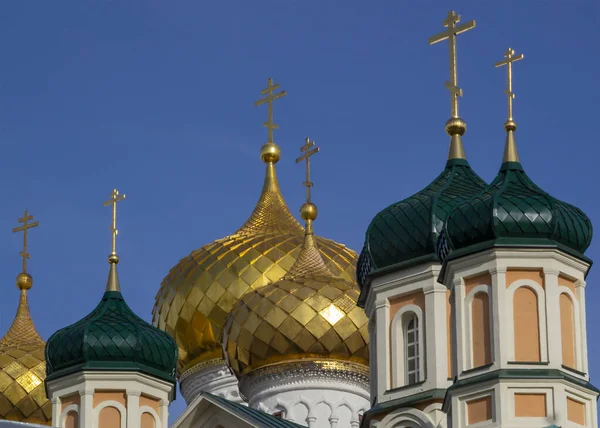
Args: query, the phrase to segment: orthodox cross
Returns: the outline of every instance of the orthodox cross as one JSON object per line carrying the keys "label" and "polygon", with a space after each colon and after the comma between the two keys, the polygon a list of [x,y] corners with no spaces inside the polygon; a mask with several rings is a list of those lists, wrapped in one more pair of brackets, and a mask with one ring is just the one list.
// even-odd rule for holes
{"label": "orthodox cross", "polygon": [[495,68],[507,65],[507,89],[504,91],[508,98],[508,120],[512,122],[513,116],[513,100],[515,96],[512,90],[512,63],[524,58],[523,53],[515,56],[515,52],[512,48],[508,48],[504,55],[506,59],[502,61],[495,64]]}
{"label": "orthodox cross", "polygon": [[112,204],[112,224],[111,228],[112,234],[112,250],[111,255],[116,255],[116,236],[118,235],[118,231],[116,227],[116,206],[119,201],[125,199],[126,195],[119,196],[119,193],[117,189],[114,189],[111,195],[111,199],[105,202],[104,202],[103,206],[107,206]]}
{"label": "orthodox cross", "polygon": [[27,263],[27,259],[30,259],[30,255],[27,251],[27,247],[28,229],[39,226],[39,222],[37,221],[30,223],[28,222],[33,219],[33,215],[29,215],[27,210],[25,209],[23,217],[18,219],[18,223],[23,223],[23,225],[12,229],[14,233],[22,231],[24,232],[23,239],[23,250],[20,254],[22,258],[22,267],[23,273],[26,273]]}
{"label": "orthodox cross", "polygon": [[273,130],[278,129],[278,125],[273,122],[273,107],[272,105],[273,101],[286,95],[286,91],[282,91],[278,93],[272,93],[275,91],[281,86],[278,84],[273,85],[273,79],[269,77],[267,88],[261,90],[261,94],[267,97],[255,101],[254,105],[257,106],[267,103],[268,107],[268,118],[267,122],[262,123],[268,130],[268,142],[273,142]]}
{"label": "orthodox cross", "polygon": [[305,145],[302,146],[300,150],[305,153],[302,156],[296,159],[296,164],[304,160],[306,161],[306,181],[302,183],[306,188],[307,192],[306,194],[307,202],[310,202],[311,198],[310,189],[314,184],[314,183],[310,181],[310,157],[318,152],[319,152],[320,148],[318,147],[311,149],[315,144],[314,140],[311,142],[308,136],[305,141]]}
{"label": "orthodox cross", "polygon": [[463,95],[462,89],[458,87],[457,76],[457,63],[456,40],[456,36],[469,30],[475,28],[476,24],[474,20],[458,26],[455,25],[460,21],[461,17],[452,10],[442,24],[448,29],[434,36],[430,37],[428,41],[430,45],[449,39],[450,81],[445,82],[446,88],[450,91],[451,97],[451,113],[453,118],[458,118],[458,97]]}

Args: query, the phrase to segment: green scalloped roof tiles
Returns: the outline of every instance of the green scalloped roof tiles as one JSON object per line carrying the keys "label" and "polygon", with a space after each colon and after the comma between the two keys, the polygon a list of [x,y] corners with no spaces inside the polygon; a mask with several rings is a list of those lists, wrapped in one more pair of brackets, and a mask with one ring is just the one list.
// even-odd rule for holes
{"label": "green scalloped roof tiles", "polygon": [[444,247],[446,252],[485,242],[499,240],[508,244],[531,246],[559,244],[582,255],[589,246],[592,238],[592,225],[588,217],[579,208],[554,198],[541,189],[527,176],[519,162],[505,162],[497,176],[483,192],[471,200],[456,207],[447,219],[446,230],[442,236],[440,248]]}
{"label": "green scalloped roof tiles", "polygon": [[47,379],[57,378],[79,370],[130,370],[141,371],[174,382],[177,359],[177,347],[172,337],[138,317],[129,307],[119,291],[107,291],[98,305],[89,315],[72,325],[56,332],[48,341],[46,347]]}
{"label": "green scalloped roof tiles", "polygon": [[363,286],[366,282],[369,273],[394,265],[428,257],[436,257],[436,244],[438,236],[442,230],[445,220],[455,206],[471,198],[482,191],[487,184],[473,171],[466,160],[453,159],[448,161],[445,169],[434,181],[421,191],[384,209],[374,217],[366,233],[365,245],[360,255],[357,268],[359,285]]}

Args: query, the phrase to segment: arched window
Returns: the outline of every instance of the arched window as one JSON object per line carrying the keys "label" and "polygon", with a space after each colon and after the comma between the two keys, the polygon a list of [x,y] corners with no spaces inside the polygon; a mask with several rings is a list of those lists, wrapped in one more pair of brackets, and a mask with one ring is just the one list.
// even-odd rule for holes
{"label": "arched window", "polygon": [[419,325],[417,316],[413,313],[407,314],[407,320],[405,324],[404,333],[405,355],[405,368],[406,372],[405,379],[407,380],[406,384],[410,385],[419,382],[420,378],[419,361],[420,357],[419,348]]}

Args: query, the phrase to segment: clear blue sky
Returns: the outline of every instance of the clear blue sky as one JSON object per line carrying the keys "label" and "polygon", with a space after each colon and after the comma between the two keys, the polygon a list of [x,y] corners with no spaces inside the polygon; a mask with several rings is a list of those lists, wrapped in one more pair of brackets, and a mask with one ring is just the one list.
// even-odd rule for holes
{"label": "clear blue sky", "polygon": [[[30,234],[30,270],[36,280],[29,297],[35,322],[43,338],[86,315],[101,298],[108,270],[110,209],[101,207],[115,186],[128,196],[119,206],[120,279],[126,299],[135,311],[149,321],[156,291],[170,267],[192,250],[235,231],[249,215],[260,192],[264,170],[257,153],[266,140],[265,109],[252,106],[271,75],[289,95],[276,103],[275,118],[280,127],[275,137],[284,155],[277,167],[284,195],[294,213],[303,200],[303,168],[293,164],[306,135],[316,140],[322,152],[313,159],[314,197],[321,214],[315,226],[318,233],[360,250],[367,225],[376,212],[426,186],[443,169],[449,141],[442,128],[449,115],[447,44],[427,46],[428,37],[442,30],[442,21],[451,7],[463,15],[463,21],[477,19],[477,28],[459,37],[459,85],[465,90],[459,111],[469,126],[464,139],[469,162],[484,179],[492,179],[501,163],[506,113],[505,70],[493,69],[509,45],[527,57],[514,66],[515,118],[519,126],[517,138],[522,162],[532,178],[549,193],[583,208],[598,228],[600,221],[598,149],[600,2],[588,0],[471,1],[222,1],[70,1],[54,2],[2,2],[0,8],[0,176],[3,192],[0,214],[0,335],[6,331],[15,313],[18,297],[13,278],[20,270],[21,237],[10,232],[26,207],[42,224]],[[588,279],[587,295],[589,355],[593,381],[600,371],[600,343],[595,326],[600,323],[598,273],[593,267]],[[587,254],[593,259],[600,259],[600,237],[596,237]],[[185,407],[181,395],[171,409],[174,417]]]}

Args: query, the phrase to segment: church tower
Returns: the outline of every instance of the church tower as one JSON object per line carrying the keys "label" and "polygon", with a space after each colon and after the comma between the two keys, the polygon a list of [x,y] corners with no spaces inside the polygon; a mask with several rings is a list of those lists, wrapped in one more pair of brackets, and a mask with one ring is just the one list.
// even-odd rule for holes
{"label": "church tower", "polygon": [[358,428],[363,412],[369,408],[369,384],[367,319],[362,309],[356,306],[359,292],[354,282],[338,278],[328,269],[319,250],[313,230],[313,223],[318,214],[317,207],[311,202],[310,191],[313,184],[310,179],[309,157],[319,151],[308,138],[301,150],[305,153],[297,161],[306,160],[306,173],[307,201],[302,206],[300,212],[306,223],[303,246],[294,264],[284,277],[268,285],[246,293],[231,312],[224,330],[223,346],[227,362],[240,380],[240,392],[247,400],[249,406],[311,428]]}
{"label": "church tower", "polygon": [[110,267],[106,289],[100,302],[92,312],[81,320],[56,332],[49,339],[46,348],[47,377],[46,382],[47,397],[51,400],[53,413],[52,426],[63,428],[168,428],[168,406],[175,396],[176,378],[177,348],[173,339],[166,333],[154,327],[137,316],[128,306],[121,292],[117,270],[119,259],[116,253],[116,204],[125,197],[114,190],[109,201],[104,204],[112,206],[113,217],[112,230],[112,251],[108,259]]}
{"label": "church tower", "polygon": [[530,179],[520,162],[515,141],[516,124],[512,115],[512,63],[522,58],[509,48],[498,66],[506,65],[508,72],[508,119],[503,126],[507,134],[503,162],[495,179],[477,197],[454,208],[448,218],[439,242],[440,257],[445,259],[440,279],[451,291],[453,335],[455,340],[454,383],[449,389],[443,407],[449,414],[449,426],[462,427],[475,424],[479,427],[497,427],[598,426],[596,401],[599,391],[589,383],[586,332],[585,279],[592,262],[583,254],[592,241],[592,226],[590,220],[580,209],[552,197]]}
{"label": "church tower", "polygon": [[437,281],[442,265],[436,254],[436,242],[447,216],[455,206],[478,194],[487,185],[471,168],[466,158],[462,138],[466,131],[466,124],[458,115],[458,96],[463,94],[457,82],[456,36],[475,27],[474,20],[458,26],[461,17],[451,11],[444,23],[447,30],[429,39],[430,44],[448,40],[450,53],[450,81],[446,83],[451,99],[451,118],[446,122],[445,129],[450,138],[450,148],[445,168],[435,180],[422,190],[406,199],[393,204],[376,215],[369,226],[357,268],[361,293],[359,303],[364,309],[369,319],[372,409],[365,414],[364,426],[420,426],[435,427],[446,422],[442,408],[444,397],[454,375],[450,330],[450,293],[444,285]]}

